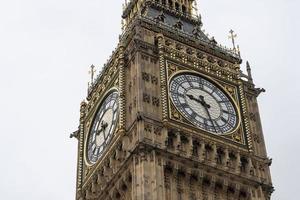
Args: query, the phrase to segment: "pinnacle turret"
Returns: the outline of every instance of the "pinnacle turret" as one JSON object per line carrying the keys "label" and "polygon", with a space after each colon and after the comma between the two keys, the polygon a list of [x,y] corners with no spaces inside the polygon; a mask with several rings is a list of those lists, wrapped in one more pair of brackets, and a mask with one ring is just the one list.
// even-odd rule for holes
{"label": "pinnacle turret", "polygon": [[123,13],[122,17],[125,21],[126,24],[130,23],[132,19],[138,15],[142,15],[145,10],[145,6],[147,5],[151,5],[180,16],[191,18],[195,20],[200,20],[201,18],[198,14],[197,4],[197,0],[143,0],[125,0],[124,4],[123,5]]}

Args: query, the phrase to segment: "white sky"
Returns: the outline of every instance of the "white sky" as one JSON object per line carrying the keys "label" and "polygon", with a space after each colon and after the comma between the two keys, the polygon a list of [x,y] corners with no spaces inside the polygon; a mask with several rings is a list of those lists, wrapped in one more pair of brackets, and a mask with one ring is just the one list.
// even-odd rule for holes
{"label": "white sky", "polygon": [[[19,199],[32,200],[61,200],[74,199],[75,194],[77,143],[75,139],[69,139],[69,134],[78,127],[80,101],[85,98],[88,76],[87,72],[91,64],[101,67],[116,46],[120,30],[121,8],[122,0],[111,1],[95,0],[0,0],[0,134],[1,138],[0,143],[0,189],[1,199],[15,200]],[[255,0],[249,1],[227,0],[200,0],[199,5],[206,31],[220,43],[231,47],[227,35],[231,27],[239,35],[237,42],[240,46],[244,61],[249,60],[252,66],[254,79],[258,86],[266,88],[267,92],[259,97],[262,118],[269,156],[273,158],[272,174],[275,187],[274,200],[298,200],[295,195],[299,188],[300,171],[299,144],[299,118],[300,81],[298,76],[300,72],[298,59],[300,27],[299,0]]]}

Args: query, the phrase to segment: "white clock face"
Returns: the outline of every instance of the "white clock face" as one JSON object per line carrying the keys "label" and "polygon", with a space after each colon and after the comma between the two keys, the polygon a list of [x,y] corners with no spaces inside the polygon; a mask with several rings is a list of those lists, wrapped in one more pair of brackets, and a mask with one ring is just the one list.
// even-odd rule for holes
{"label": "white clock face", "polygon": [[87,143],[87,158],[89,162],[93,164],[97,162],[97,161],[101,156],[106,147],[109,143],[116,128],[118,119],[118,92],[115,91],[108,94],[107,96],[102,102],[99,107],[90,130]]}
{"label": "white clock face", "polygon": [[232,131],[237,127],[238,121],[238,117],[236,108],[229,97],[215,84],[208,80],[198,75],[190,73],[176,75],[170,82],[170,96],[173,102],[176,107],[184,117],[199,128],[212,133],[217,134],[224,134],[228,133]]}

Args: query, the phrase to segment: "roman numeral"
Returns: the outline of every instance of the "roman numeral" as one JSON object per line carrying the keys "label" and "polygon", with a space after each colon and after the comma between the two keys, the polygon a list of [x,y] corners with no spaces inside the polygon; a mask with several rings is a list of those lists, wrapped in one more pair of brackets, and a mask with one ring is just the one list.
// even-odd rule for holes
{"label": "roman numeral", "polygon": [[187,92],[187,89],[185,88],[181,85],[180,87],[186,92]]}
{"label": "roman numeral", "polygon": [[184,108],[188,108],[190,106],[188,104],[184,103],[183,103],[180,105]]}
{"label": "roman numeral", "polygon": [[222,110],[223,113],[233,116],[237,116],[236,115],[235,113],[232,113],[226,110]]}
{"label": "roman numeral", "polygon": [[117,107],[114,111],[113,109],[113,114],[114,114],[118,111]]}
{"label": "roman numeral", "polygon": [[200,87],[204,88],[203,87],[203,82],[202,78],[198,78],[198,80]]}
{"label": "roman numeral", "polygon": [[222,110],[222,112],[228,114],[232,114],[230,113],[226,110]]}
{"label": "roman numeral", "polygon": [[95,140],[91,148],[92,154],[95,155],[97,148],[96,143],[95,145]]}
{"label": "roman numeral", "polygon": [[186,76],[184,76],[186,80],[190,86],[191,87],[193,87],[192,83],[190,82]]}
{"label": "roman numeral", "polygon": [[218,103],[228,103],[230,101],[228,100],[220,100],[222,101],[218,101]]}
{"label": "roman numeral", "polygon": [[95,147],[93,150],[93,155],[97,155],[99,151],[98,150],[100,149]]}
{"label": "roman numeral", "polygon": [[223,117],[221,117],[221,120],[225,123],[227,123],[227,120]]}
{"label": "roman numeral", "polygon": [[183,98],[185,97],[184,94],[176,92],[172,92],[173,94],[179,96]]}
{"label": "roman numeral", "polygon": [[222,129],[216,121],[215,123],[220,131],[221,131],[222,135],[224,133]]}
{"label": "roman numeral", "polygon": [[221,116],[221,120],[225,123],[227,124],[232,128],[234,128],[234,126],[227,121],[227,120],[222,117]]}
{"label": "roman numeral", "polygon": [[192,111],[191,117],[194,119],[197,115],[197,113],[193,112]]}
{"label": "roman numeral", "polygon": [[115,106],[116,102],[115,100],[112,106],[112,108]]}
{"label": "roman numeral", "polygon": [[209,94],[213,94],[216,90],[218,88],[214,87],[213,86],[211,93]]}
{"label": "roman numeral", "polygon": [[208,123],[207,125],[208,120],[204,119],[204,125],[207,130]]}

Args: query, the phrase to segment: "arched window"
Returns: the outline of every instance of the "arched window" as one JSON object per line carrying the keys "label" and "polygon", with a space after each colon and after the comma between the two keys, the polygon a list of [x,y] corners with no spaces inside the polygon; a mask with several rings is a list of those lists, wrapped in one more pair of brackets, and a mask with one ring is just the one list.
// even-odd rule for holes
{"label": "arched window", "polygon": [[171,0],[169,0],[169,6],[172,10],[173,6],[173,1]]}
{"label": "arched window", "polygon": [[185,15],[187,11],[186,6],[183,5],[182,7],[182,11]]}
{"label": "arched window", "polygon": [[180,8],[179,2],[178,4],[176,1],[175,6],[176,11],[179,11],[179,6]]}
{"label": "arched window", "polygon": [[166,0],[162,0],[162,4],[165,5],[166,5]]}

